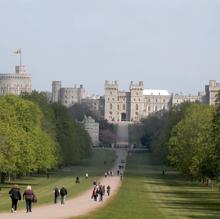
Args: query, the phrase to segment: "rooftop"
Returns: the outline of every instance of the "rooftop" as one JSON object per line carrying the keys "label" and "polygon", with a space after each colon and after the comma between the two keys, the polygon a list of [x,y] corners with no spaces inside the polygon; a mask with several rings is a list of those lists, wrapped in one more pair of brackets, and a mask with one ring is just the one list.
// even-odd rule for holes
{"label": "rooftop", "polygon": [[161,90],[151,89],[147,89],[143,91],[143,95],[157,95],[166,96],[170,95],[168,91],[166,90]]}

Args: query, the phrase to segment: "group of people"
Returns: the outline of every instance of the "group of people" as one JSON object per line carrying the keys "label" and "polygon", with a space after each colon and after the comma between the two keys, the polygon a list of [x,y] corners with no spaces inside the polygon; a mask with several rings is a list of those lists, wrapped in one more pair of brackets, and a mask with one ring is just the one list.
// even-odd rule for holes
{"label": "group of people", "polygon": [[[26,203],[26,212],[32,212],[32,204],[33,202],[37,202],[37,198],[33,191],[32,190],[31,186],[28,185],[26,189],[23,194],[23,199],[25,199]],[[19,200],[21,200],[21,196],[20,187],[19,189],[18,185],[14,185],[10,191],[9,190],[9,195],[11,199],[12,203],[11,210],[12,213],[15,213],[17,210],[17,205]]]}
{"label": "group of people", "polygon": [[93,184],[94,188],[93,186],[93,189],[91,198],[95,200],[93,201],[97,201],[99,198],[99,201],[103,201],[103,197],[107,191],[107,195],[110,196],[110,192],[111,188],[109,184],[106,189],[105,185],[98,184],[97,186],[96,181],[94,181]]}
{"label": "group of people", "polygon": [[65,203],[66,198],[67,194],[67,190],[64,186],[60,187],[62,188],[60,189],[56,186],[54,190],[54,203],[56,204],[58,203],[59,195],[61,199],[61,205],[64,205]]}
{"label": "group of people", "polygon": [[[21,197],[21,194],[20,189],[18,185],[14,185],[9,192],[9,195],[11,199],[12,204],[11,207],[11,212],[14,213],[18,210],[17,209],[18,202],[22,197],[24,198],[22,199],[26,201],[26,212],[32,212],[32,203],[37,202],[37,198],[30,185],[29,184]],[[103,196],[107,193],[108,197],[110,194],[111,188],[109,184],[107,187],[105,185],[97,184],[96,181],[93,181],[93,185],[92,198],[96,202],[99,198],[99,201],[103,201]],[[54,189],[54,202],[56,205],[59,201],[59,197],[60,197],[61,205],[64,205],[67,195],[67,190],[63,185],[60,189],[56,186]],[[114,175],[113,171],[108,171],[104,173],[105,177],[111,176],[115,176]],[[80,183],[79,177],[77,175],[75,183]],[[85,178],[88,179],[88,173],[86,173]]]}
{"label": "group of people", "polygon": [[104,173],[105,178],[106,177],[110,176],[114,176],[114,172],[112,171],[108,171]]}

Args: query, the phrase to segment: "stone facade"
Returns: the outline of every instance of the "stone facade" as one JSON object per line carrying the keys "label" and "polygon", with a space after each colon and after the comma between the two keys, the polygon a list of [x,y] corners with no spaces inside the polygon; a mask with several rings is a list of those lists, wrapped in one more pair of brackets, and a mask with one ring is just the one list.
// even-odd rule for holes
{"label": "stone facade", "polygon": [[99,123],[95,122],[95,120],[91,117],[90,116],[88,117],[85,116],[83,122],[84,127],[86,131],[87,131],[91,138],[92,142],[94,146],[98,146],[99,144]]}
{"label": "stone facade", "polygon": [[26,92],[28,93],[32,92],[32,76],[25,71],[25,66],[16,66],[15,69],[15,73],[1,73],[0,76],[0,95],[10,94],[19,95],[22,93]]}
{"label": "stone facade", "polygon": [[205,92],[199,92],[198,95],[185,95],[181,93],[182,94],[172,94],[171,103],[172,107],[174,105],[182,104],[180,103],[187,102],[205,102]]}
{"label": "stone facade", "polygon": [[124,121],[137,122],[141,120],[142,118],[146,117],[150,114],[162,110],[167,110],[169,107],[171,96],[166,90],[144,90],[144,84],[141,80],[138,84],[131,82],[130,87],[130,92],[120,91],[117,81],[110,83],[107,80],[105,83],[105,106],[104,117],[110,122],[120,122]]}
{"label": "stone facade", "polygon": [[101,96],[95,95],[91,95],[93,96],[89,96],[83,99],[82,98],[82,103],[86,104],[89,108],[91,110],[95,112],[97,112],[101,115],[99,116],[103,116],[104,114],[104,98]]}
{"label": "stone facade", "polygon": [[208,85],[205,86],[205,99],[207,104],[211,105],[215,105],[216,97],[217,94],[220,90],[220,83],[218,83],[214,80],[210,80]]}
{"label": "stone facade", "polygon": [[198,92],[198,95],[185,95],[181,93],[179,94],[171,94],[166,90],[156,90],[144,89],[144,84],[141,80],[139,83],[130,82],[129,91],[123,91],[119,89],[118,81],[111,82],[105,81],[104,89],[105,91],[104,96],[97,96],[95,95],[88,97],[85,96],[85,90],[82,85],[78,88],[61,88],[61,81],[53,81],[52,86],[52,102],[59,102],[68,107],[69,107],[76,103],[83,103],[88,105],[89,109],[98,112],[102,116],[108,121],[113,123],[122,122],[138,122],[142,119],[156,112],[167,110],[172,106],[186,102],[200,102],[212,105],[216,104],[215,103],[215,97],[218,91],[220,91],[220,83],[218,83],[214,80],[211,80],[208,85],[205,86],[205,92]]}
{"label": "stone facade", "polygon": [[83,101],[81,100],[85,98],[85,90],[81,84],[79,88],[78,88],[75,86],[71,88],[63,88],[61,85],[61,81],[53,81],[52,84],[52,102],[58,102],[67,107],[70,107],[76,103],[80,103]]}

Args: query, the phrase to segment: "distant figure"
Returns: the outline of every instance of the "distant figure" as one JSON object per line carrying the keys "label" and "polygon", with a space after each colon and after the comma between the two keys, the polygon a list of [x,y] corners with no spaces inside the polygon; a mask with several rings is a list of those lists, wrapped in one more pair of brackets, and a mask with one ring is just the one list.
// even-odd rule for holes
{"label": "distant figure", "polygon": [[18,199],[19,200],[21,200],[21,196],[20,189],[19,190],[18,185],[14,185],[14,186],[9,192],[9,194],[11,198],[12,204],[11,211],[12,213],[16,212],[17,208]]}
{"label": "distant figure", "polygon": [[165,170],[163,170],[162,173],[162,175],[165,175]]}
{"label": "distant figure", "polygon": [[93,189],[92,194],[92,198],[91,196],[92,200],[94,197],[94,201],[97,201],[98,193],[98,186],[95,186]]}
{"label": "distant figure", "polygon": [[106,171],[104,175],[106,178],[108,174],[107,173]]}
{"label": "distant figure", "polygon": [[79,176],[77,176],[75,182],[76,183],[80,183]]}
{"label": "distant figure", "polygon": [[87,179],[88,179],[89,176],[87,172],[85,175],[86,180]]}
{"label": "distant figure", "polygon": [[95,179],[93,182],[93,187],[96,187],[97,183]]}
{"label": "distant figure", "polygon": [[113,171],[110,172],[111,176],[115,176],[114,175]]}
{"label": "distant figure", "polygon": [[26,211],[27,209],[26,213],[31,212],[32,212],[32,202],[36,202],[36,200],[37,200],[35,195],[32,190],[31,186],[28,185],[24,193],[23,194],[23,199],[25,199],[26,203]]}
{"label": "distant figure", "polygon": [[103,201],[103,186],[101,185],[99,185],[98,191],[99,197],[99,201]]}
{"label": "distant figure", "polygon": [[118,169],[117,174],[118,177],[120,173],[120,172]]}
{"label": "distant figure", "polygon": [[110,192],[111,188],[109,184],[107,187],[107,192],[108,196],[110,196]]}
{"label": "distant figure", "polygon": [[65,203],[66,198],[67,194],[67,190],[64,186],[60,189],[61,201],[61,205],[64,205]]}
{"label": "distant figure", "polygon": [[123,177],[123,174],[121,172],[120,174],[120,178],[122,181]]}
{"label": "distant figure", "polygon": [[54,203],[57,204],[58,202],[58,198],[60,194],[60,192],[58,188],[59,187],[55,187],[54,192]]}

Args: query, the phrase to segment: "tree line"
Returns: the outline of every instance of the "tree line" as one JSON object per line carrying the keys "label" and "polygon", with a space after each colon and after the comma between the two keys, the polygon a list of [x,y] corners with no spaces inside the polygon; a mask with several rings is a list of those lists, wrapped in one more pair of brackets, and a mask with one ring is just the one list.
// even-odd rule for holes
{"label": "tree line", "polygon": [[46,172],[50,169],[55,167],[69,165],[73,164],[81,159],[88,157],[91,153],[91,140],[87,132],[80,125],[73,121],[69,115],[67,108],[59,104],[50,104],[44,94],[34,91],[30,94],[23,94],[20,96],[8,95],[0,97],[0,165],[1,181],[4,181],[6,175],[19,175],[41,171]]}
{"label": "tree line", "polygon": [[[131,127],[131,134],[133,134],[132,142],[138,142],[148,147],[159,161],[164,162],[173,166],[184,174],[196,179],[213,178],[219,177],[220,169],[220,93],[218,93],[215,106],[212,106],[200,103],[192,103],[186,102],[172,107],[169,111],[156,113],[143,120],[141,124],[135,126],[138,127]],[[138,129],[138,133],[133,131]]]}
{"label": "tree line", "polygon": [[85,115],[88,116],[90,116],[95,119],[95,121],[99,123],[99,136],[100,146],[112,146],[110,145],[116,143],[117,132],[117,128],[115,125],[108,123],[109,122],[105,119],[104,118],[102,113],[97,111],[94,111],[89,108],[87,104],[83,103],[76,103],[68,109],[69,113],[69,114],[73,120],[77,121],[81,121],[83,120]]}

